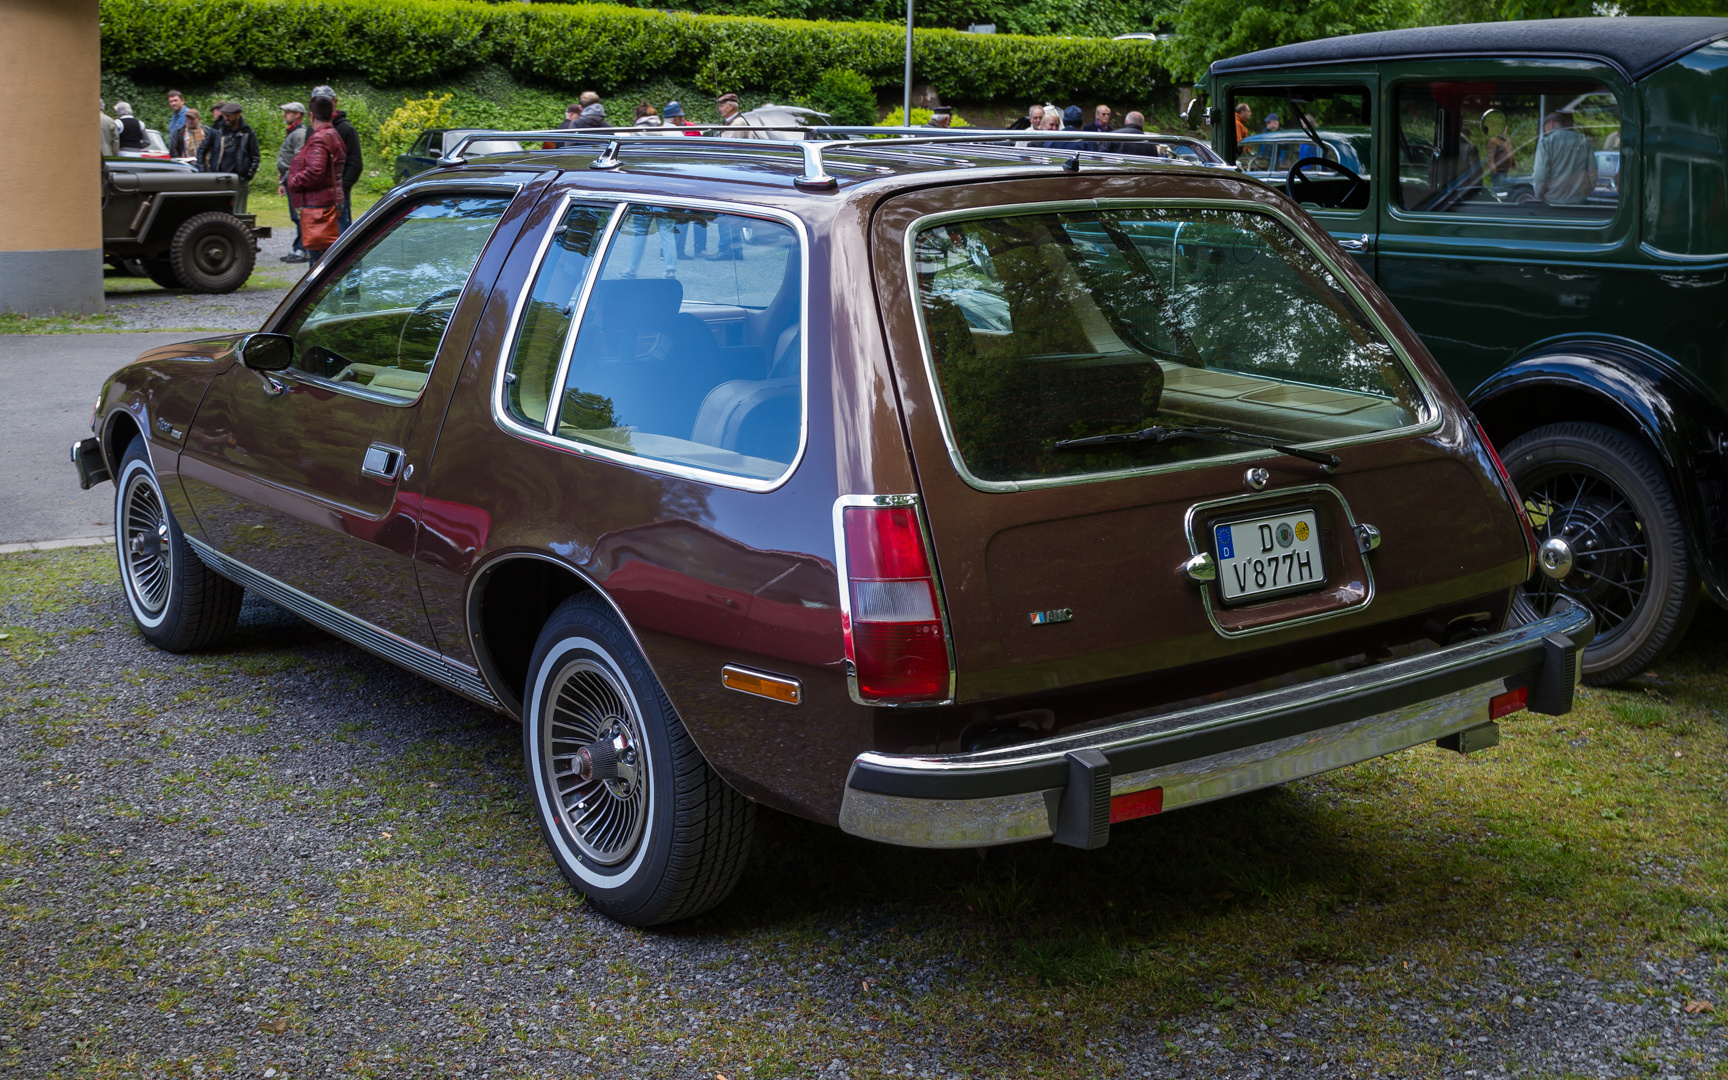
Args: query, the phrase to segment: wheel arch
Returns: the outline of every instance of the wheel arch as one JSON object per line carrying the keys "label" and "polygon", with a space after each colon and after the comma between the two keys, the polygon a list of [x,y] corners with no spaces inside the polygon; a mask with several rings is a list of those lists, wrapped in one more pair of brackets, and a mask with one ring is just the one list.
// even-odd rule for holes
{"label": "wheel arch", "polygon": [[484,680],[511,716],[521,719],[529,664],[543,625],[557,607],[572,596],[589,592],[605,600],[652,670],[648,654],[623,610],[593,579],[572,564],[553,555],[535,551],[509,551],[494,556],[473,575],[469,586],[466,607],[469,642]]}
{"label": "wheel arch", "polygon": [[143,429],[135,417],[123,407],[112,411],[105,422],[99,440],[105,462],[114,481],[118,484],[119,474],[119,462],[133,439],[143,435]]}
{"label": "wheel arch", "polygon": [[1717,602],[1728,607],[1728,455],[1728,413],[1669,358],[1634,341],[1609,338],[1582,338],[1547,342],[1497,371],[1468,394],[1468,402],[1497,448],[1534,429],[1562,421],[1596,422],[1638,437],[1655,452],[1676,498],[1706,587]]}

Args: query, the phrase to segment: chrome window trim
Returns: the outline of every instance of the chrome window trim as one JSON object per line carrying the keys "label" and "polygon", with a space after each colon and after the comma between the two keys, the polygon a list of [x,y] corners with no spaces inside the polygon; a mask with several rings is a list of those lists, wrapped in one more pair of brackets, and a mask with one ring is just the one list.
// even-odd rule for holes
{"label": "chrome window trim", "polygon": [[[811,241],[802,219],[785,210],[715,200],[670,196],[620,200],[618,191],[573,188],[563,193],[564,205],[545,225],[546,232],[520,294],[516,299],[500,350],[493,358],[491,409],[494,422],[506,432],[524,440],[567,452],[732,489],[763,493],[780,488],[796,473],[808,448],[810,420],[809,331]],[[618,452],[558,436],[545,429],[532,427],[512,416],[504,406],[504,380],[508,349],[513,347],[524,310],[565,204],[579,201],[610,203],[618,207],[607,227],[612,230],[631,206],[666,206],[711,211],[780,222],[792,228],[799,242],[801,276],[799,326],[800,354],[800,424],[797,451],[784,472],[775,478],[760,480]],[[609,231],[593,260],[582,296],[583,311],[573,316],[553,393],[558,394],[568,374],[567,368],[591,286],[597,280],[614,236]]]}
{"label": "chrome window trim", "polygon": [[[1235,507],[1247,508],[1256,503],[1279,502],[1320,494],[1335,498],[1342,511],[1350,537],[1345,543],[1346,549],[1354,542],[1354,534],[1358,523],[1344,494],[1331,484],[1315,483],[1262,491],[1197,502],[1188,507],[1184,517],[1184,534],[1192,557],[1204,551],[1197,538],[1194,525],[1201,515],[1212,510]],[[1239,630],[1227,630],[1219,623],[1209,583],[1197,582],[1207,619],[1217,633],[1227,639],[1243,638],[1302,626],[1363,611],[1370,607],[1377,593],[1371,561],[1367,552],[1360,555],[1364,570],[1366,593],[1362,601],[1334,610],[1278,621],[1262,626]]]}
{"label": "chrome window trim", "polygon": [[930,525],[920,496],[916,494],[887,494],[883,495],[841,495],[835,500],[832,510],[836,566],[845,641],[850,647],[852,612],[844,526],[844,510],[849,507],[912,507],[915,511],[936,591],[937,608],[942,627],[950,672],[946,698],[938,701],[909,702],[867,698],[861,693],[853,660],[848,656],[844,661],[849,696],[856,704],[879,707],[914,708],[949,705],[956,701],[958,669],[950,616]]}
{"label": "chrome window trim", "polygon": [[1276,458],[1278,452],[1255,448],[1210,457],[1106,472],[1017,481],[981,480],[969,470],[960,452],[930,348],[919,295],[915,245],[918,234],[928,228],[957,221],[1081,210],[1156,208],[1219,210],[1267,214],[1279,222],[1322,263],[1391,349],[1415,388],[1421,415],[1414,424],[1336,440],[1297,444],[1302,446],[1328,450],[1437,431],[1443,420],[1434,392],[1388,326],[1332,256],[1311,240],[1281,206],[1241,199],[1197,198],[1109,198],[1020,203],[940,212],[918,217],[907,225],[902,247],[908,276],[911,309],[917,331],[919,353],[935,404],[936,417],[949,458],[959,477],[976,490],[998,493],[1098,482]]}
{"label": "chrome window trim", "polygon": [[[549,387],[550,397],[546,406],[546,418],[543,428],[548,437],[556,439],[556,427],[562,411],[563,397],[578,331],[586,314],[592,293],[619,226],[627,210],[627,202],[615,202],[599,237],[596,249],[586,270],[566,334],[555,375]],[[553,225],[547,239],[556,235],[559,225]],[[535,283],[542,267],[536,260]],[[570,194],[565,194],[566,205],[572,201]]]}
{"label": "chrome window trim", "polygon": [[[428,190],[459,194],[465,191],[477,195],[491,195],[506,198],[505,205],[463,282],[456,298],[459,302],[474,280],[474,275],[510,206],[524,184],[469,184],[426,185],[417,187],[387,201],[381,200],[350,225],[349,236],[357,233],[356,225],[384,209],[384,214]],[[405,399],[368,390],[364,387],[342,383],[290,367],[274,374],[284,375],[296,382],[367,401],[402,408],[416,407],[423,399],[446,341],[450,325],[447,321],[434,351],[432,369],[428,369],[428,381],[414,397]],[[310,284],[317,273],[341,258],[331,256],[341,245],[340,239],[308,274],[304,282],[307,288],[301,295],[304,299],[317,291]],[[295,308],[295,318],[306,309],[304,303]],[[285,327],[292,318],[275,321],[279,327]]]}

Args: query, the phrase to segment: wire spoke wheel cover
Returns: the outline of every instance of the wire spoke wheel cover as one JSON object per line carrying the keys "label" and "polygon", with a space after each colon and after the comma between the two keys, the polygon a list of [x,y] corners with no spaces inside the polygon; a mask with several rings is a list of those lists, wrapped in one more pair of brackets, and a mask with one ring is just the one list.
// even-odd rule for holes
{"label": "wire spoke wheel cover", "polygon": [[1685,633],[1700,594],[1679,510],[1663,468],[1650,450],[1633,435],[1598,424],[1567,422],[1536,429],[1509,442],[1502,456],[1528,513],[1538,546],[1552,539],[1563,541],[1571,556],[1568,568],[1556,579],[1540,572],[1519,590],[1512,607],[1515,619],[1531,622],[1550,614],[1563,598],[1588,610],[1596,620],[1596,634],[1583,656],[1583,679],[1598,686],[1624,681],[1660,659]]}
{"label": "wire spoke wheel cover", "polygon": [[127,477],[121,499],[120,529],[117,542],[127,585],[138,607],[147,615],[160,615],[168,603],[173,565],[173,553],[165,507],[153,478],[147,471],[137,470]]}
{"label": "wire spoke wheel cover", "polygon": [[566,663],[556,675],[545,701],[546,715],[541,726],[542,760],[562,828],[586,859],[605,867],[627,860],[641,840],[649,811],[648,745],[643,737],[640,713],[628,688],[607,668],[591,659],[579,658]]}

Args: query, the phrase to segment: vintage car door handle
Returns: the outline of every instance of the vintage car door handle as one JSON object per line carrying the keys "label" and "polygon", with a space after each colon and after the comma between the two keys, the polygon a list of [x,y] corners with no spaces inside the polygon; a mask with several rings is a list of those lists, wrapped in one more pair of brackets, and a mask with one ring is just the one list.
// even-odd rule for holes
{"label": "vintage car door handle", "polygon": [[374,443],[366,450],[361,466],[362,474],[385,483],[394,483],[401,470],[406,452],[399,448],[381,443]]}
{"label": "vintage car door handle", "polygon": [[1347,251],[1356,254],[1364,254],[1373,251],[1373,237],[1369,234],[1362,234],[1358,239],[1342,239],[1338,241],[1339,245]]}

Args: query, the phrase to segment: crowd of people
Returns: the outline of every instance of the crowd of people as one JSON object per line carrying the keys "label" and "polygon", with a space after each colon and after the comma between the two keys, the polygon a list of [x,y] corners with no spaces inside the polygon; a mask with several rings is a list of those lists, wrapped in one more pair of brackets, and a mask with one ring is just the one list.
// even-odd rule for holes
{"label": "crowd of people", "polygon": [[[277,192],[287,197],[295,234],[292,249],[282,262],[316,262],[352,220],[352,190],[364,167],[359,135],[340,107],[334,88],[324,84],[311,89],[310,106],[294,100],[278,106],[286,131],[276,158]],[[201,172],[231,173],[241,180],[236,191],[233,213],[245,214],[250,186],[261,165],[260,143],[239,102],[219,101],[210,106],[208,119],[177,90],[168,90],[166,97],[170,118],[165,136],[169,157],[194,162]],[[147,150],[147,132],[128,102],[116,102],[111,116],[102,103],[101,148],[104,157],[119,156],[121,152]]]}
{"label": "crowd of people", "polygon": [[[1145,115],[1137,110],[1127,111],[1119,126],[1112,127],[1113,109],[1102,103],[1094,108],[1091,120],[1083,124],[1084,111],[1077,105],[1070,105],[1065,108],[1052,104],[1032,104],[1024,116],[1017,118],[1011,126],[1011,130],[1055,132],[1076,131],[1101,135],[1118,134],[1145,135]],[[1097,138],[1085,140],[1078,139],[1031,141],[1027,145],[1052,149],[1082,150],[1134,155],[1154,156],[1159,152],[1153,144],[1134,141]]]}

